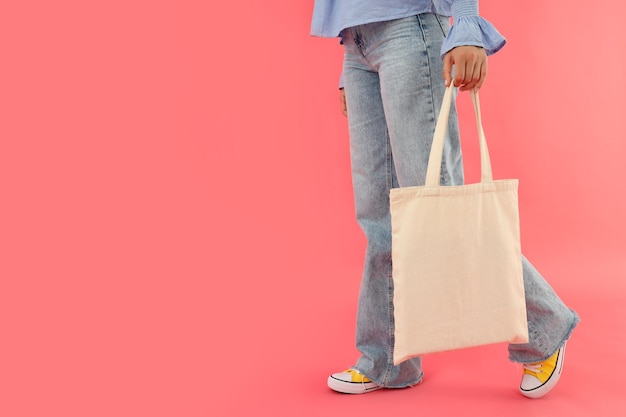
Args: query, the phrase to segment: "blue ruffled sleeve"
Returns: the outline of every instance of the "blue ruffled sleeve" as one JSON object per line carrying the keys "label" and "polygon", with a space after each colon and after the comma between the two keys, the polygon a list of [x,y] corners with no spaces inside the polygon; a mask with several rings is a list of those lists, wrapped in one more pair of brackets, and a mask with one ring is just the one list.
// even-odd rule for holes
{"label": "blue ruffled sleeve", "polygon": [[451,6],[453,21],[453,25],[441,48],[441,57],[443,58],[447,52],[456,47],[461,46],[478,46],[484,48],[488,56],[498,51],[506,44],[506,40],[491,23],[478,15],[478,5],[476,0],[458,0],[452,2]]}

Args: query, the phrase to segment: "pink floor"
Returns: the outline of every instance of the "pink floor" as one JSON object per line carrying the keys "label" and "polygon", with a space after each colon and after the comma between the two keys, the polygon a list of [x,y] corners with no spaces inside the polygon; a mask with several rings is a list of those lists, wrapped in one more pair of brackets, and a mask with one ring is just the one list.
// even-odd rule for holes
{"label": "pink floor", "polygon": [[[560,277],[551,281],[565,301],[579,312],[583,320],[569,343],[564,372],[555,390],[540,400],[529,400],[516,393],[520,369],[508,361],[504,344],[428,356],[424,360],[425,379],[421,385],[409,389],[383,390],[360,396],[342,395],[330,391],[325,384],[328,373],[348,367],[357,356],[353,344],[353,320],[359,268],[338,269],[333,276],[323,276],[323,268],[308,270],[288,262],[272,271],[252,256],[250,264],[233,264],[229,278],[211,277],[209,265],[195,265],[196,272],[182,268],[179,275],[168,261],[143,271],[138,263],[129,263],[133,275],[84,275],[54,281],[27,279],[10,284],[17,301],[5,300],[1,308],[13,314],[13,325],[3,316],[4,331],[1,415],[9,417],[62,416],[242,416],[259,415],[286,416],[398,415],[529,416],[621,416],[626,412],[622,369],[626,358],[623,348],[626,328],[623,312],[626,264],[617,254],[592,253],[592,261],[580,262],[588,254],[574,251],[537,262],[547,274]],[[252,283],[241,284],[240,276],[248,276]]]}
{"label": "pink floor", "polygon": [[[280,306],[257,304],[256,319],[261,318],[249,338],[234,331],[227,333],[229,342],[220,349],[224,356],[235,355],[237,365],[223,364],[221,375],[230,375],[221,381],[212,381],[215,405],[225,415],[242,416],[262,412],[272,415],[289,416],[293,415],[312,416],[369,415],[514,416],[618,416],[626,414],[626,402],[622,370],[626,357],[623,349],[626,327],[622,306],[624,302],[626,263],[619,255],[593,253],[594,261],[580,262],[589,252],[572,252],[549,258],[544,257],[538,261],[546,272],[561,277],[551,282],[563,299],[578,311],[583,319],[569,343],[563,376],[554,390],[543,399],[529,400],[517,393],[520,374],[520,367],[507,361],[506,345],[497,345],[432,355],[424,358],[425,379],[421,385],[403,390],[381,390],[366,395],[354,396],[334,393],[325,386],[326,374],[351,364],[356,354],[353,347],[353,299],[338,290],[333,290],[330,278],[322,281],[329,289],[311,288],[317,298],[306,297],[309,290],[293,291]],[[269,334],[273,343],[265,343]],[[254,317],[241,318],[254,321]],[[307,279],[300,274],[297,279]]]}

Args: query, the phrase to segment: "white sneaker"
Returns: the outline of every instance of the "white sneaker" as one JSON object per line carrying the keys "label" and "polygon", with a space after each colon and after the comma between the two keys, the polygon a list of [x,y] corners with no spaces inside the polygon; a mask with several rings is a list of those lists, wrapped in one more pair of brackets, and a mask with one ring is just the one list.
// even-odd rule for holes
{"label": "white sneaker", "polygon": [[328,385],[332,390],[343,393],[352,394],[358,394],[367,393],[382,388],[355,369],[349,369],[339,373],[332,374],[328,379]]}
{"label": "white sneaker", "polygon": [[544,361],[535,363],[524,364],[524,369],[520,389],[521,394],[529,398],[539,398],[546,394],[555,386],[559,379],[563,369],[565,349],[565,344],[553,355]]}

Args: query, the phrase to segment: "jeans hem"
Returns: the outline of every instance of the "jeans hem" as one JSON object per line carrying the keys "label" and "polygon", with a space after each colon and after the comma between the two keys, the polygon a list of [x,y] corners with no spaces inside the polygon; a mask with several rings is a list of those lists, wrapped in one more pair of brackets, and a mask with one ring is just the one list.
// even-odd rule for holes
{"label": "jeans hem", "polygon": [[577,326],[580,321],[580,317],[575,311],[570,309],[573,315],[573,321],[568,330],[560,341],[556,348],[551,352],[545,356],[539,358],[535,360],[522,360],[515,358],[513,354],[509,354],[509,361],[516,363],[533,363],[540,362],[546,360],[556,353],[565,343],[571,336],[572,332]]}
{"label": "jeans hem", "polygon": [[417,385],[421,383],[423,379],[423,371],[417,379],[402,383],[390,384],[386,384],[382,383],[382,381],[374,379],[369,376],[356,367],[351,367],[366,377],[379,386],[383,388],[390,389],[397,389],[408,388]]}

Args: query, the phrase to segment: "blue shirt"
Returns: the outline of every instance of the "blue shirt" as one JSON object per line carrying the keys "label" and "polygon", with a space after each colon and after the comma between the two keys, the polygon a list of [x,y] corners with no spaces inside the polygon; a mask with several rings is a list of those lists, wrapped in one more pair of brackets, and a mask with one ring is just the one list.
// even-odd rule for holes
{"label": "blue shirt", "polygon": [[492,24],[478,15],[478,0],[315,0],[311,29],[311,35],[325,37],[337,37],[343,29],[367,23],[385,21],[407,17],[423,13],[433,13],[445,16],[452,16],[454,24],[442,46],[441,53],[442,57],[454,47],[467,45],[483,47],[489,56],[501,49],[507,41],[495,28]]}

